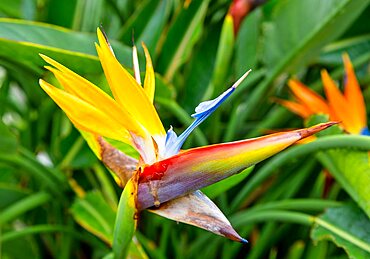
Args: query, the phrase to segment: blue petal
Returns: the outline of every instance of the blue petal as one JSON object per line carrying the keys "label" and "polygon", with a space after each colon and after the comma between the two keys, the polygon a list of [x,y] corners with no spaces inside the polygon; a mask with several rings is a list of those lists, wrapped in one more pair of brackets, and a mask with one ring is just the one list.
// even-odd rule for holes
{"label": "blue petal", "polygon": [[228,98],[235,89],[234,87],[231,87],[217,98],[213,100],[203,102],[198,105],[195,110],[197,112],[191,115],[195,119],[189,127],[178,137],[177,137],[175,132],[171,129],[167,132],[165,148],[165,157],[169,157],[174,155],[178,153],[183,144],[192,131],[215,111],[220,104]]}
{"label": "blue petal", "polygon": [[[230,96],[232,92],[236,89],[235,87],[231,87],[226,91],[216,98],[212,100],[201,102],[195,109],[195,113],[191,115],[195,119],[203,117],[205,114],[207,117],[215,110],[216,110],[221,103],[226,100],[228,96]],[[205,119],[204,117],[203,121]]]}
{"label": "blue petal", "polygon": [[249,70],[231,87],[219,96],[213,100],[205,101],[199,104],[195,109],[195,113],[191,115],[195,119],[189,127],[178,137],[176,135],[171,128],[168,132],[166,137],[165,150],[165,157],[169,157],[174,155],[178,153],[183,144],[192,131],[198,126],[216,110],[235,90],[238,85],[244,80],[251,70]]}
{"label": "blue petal", "polygon": [[370,136],[370,131],[368,127],[364,127],[361,132],[360,135],[369,136]]}
{"label": "blue petal", "polygon": [[165,147],[173,145],[176,141],[178,137],[177,136],[177,135],[173,130],[172,126],[169,127],[171,128],[167,131],[165,145],[167,146]]}

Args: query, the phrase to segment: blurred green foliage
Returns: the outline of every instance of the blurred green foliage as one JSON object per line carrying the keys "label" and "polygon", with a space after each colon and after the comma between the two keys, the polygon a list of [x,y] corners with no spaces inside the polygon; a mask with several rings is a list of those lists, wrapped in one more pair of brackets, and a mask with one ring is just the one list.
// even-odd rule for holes
{"label": "blurred green foliage", "polygon": [[[0,258],[93,258],[110,257],[114,220],[121,191],[68,119],[38,85],[38,78],[54,79],[43,68],[44,63],[38,54],[46,54],[106,89],[106,83],[94,47],[96,27],[102,24],[121,63],[128,68],[132,67],[131,54],[132,36],[137,43],[144,41],[150,51],[157,74],[155,105],[167,129],[172,124],[178,133],[191,123],[190,114],[200,101],[212,98],[225,89],[250,67],[254,70],[232,97],[187,140],[185,148],[261,135],[270,130],[301,127],[303,121],[270,100],[274,96],[289,98],[285,80],[294,75],[321,92],[320,69],[327,68],[336,80],[343,76],[341,54],[347,51],[353,61],[366,101],[370,105],[370,26],[369,20],[370,8],[368,0],[270,0],[249,12],[242,22],[238,31],[234,33],[232,20],[225,18],[232,3],[227,0],[205,1],[151,0],[1,0],[0,6]],[[205,190],[229,218],[237,230],[250,241],[250,245],[241,245],[184,224],[180,224],[143,212],[139,221],[139,230],[128,254],[134,258],[177,258],[345,258],[370,258],[370,184],[370,167],[369,156],[370,142],[369,137],[334,135],[303,146],[296,146],[258,165],[224,184],[220,183]],[[323,168],[327,168],[336,178],[325,195],[329,183]],[[145,63],[141,47],[139,57],[143,72]],[[244,0],[250,4],[262,1]]]}

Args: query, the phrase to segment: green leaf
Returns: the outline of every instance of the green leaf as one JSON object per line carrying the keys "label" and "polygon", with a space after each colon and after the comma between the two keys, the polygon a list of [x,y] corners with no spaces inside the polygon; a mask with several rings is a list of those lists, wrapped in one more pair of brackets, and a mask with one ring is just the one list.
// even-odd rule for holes
{"label": "green leaf", "polygon": [[120,31],[118,37],[122,42],[128,43],[132,41],[132,37],[133,33],[135,38],[139,37],[145,29],[145,27],[150,20],[150,19],[153,14],[153,9],[154,11],[160,2],[156,0],[154,1],[143,1],[135,8],[135,12],[129,17]]}
{"label": "green leaf", "polygon": [[155,60],[155,51],[160,37],[163,31],[167,21],[169,17],[172,4],[172,1],[169,0],[157,1],[146,1],[137,12],[137,14],[133,15],[127,22],[125,26],[122,31],[123,35],[121,39],[124,43],[128,44],[132,39],[133,34],[135,42],[144,42],[152,56],[153,60]]}
{"label": "green leaf", "polygon": [[44,192],[40,192],[28,196],[12,204],[3,210],[2,211],[0,215],[0,226],[4,224],[9,221],[13,220],[28,211],[36,208],[42,205],[47,202],[51,199],[50,195]]}
{"label": "green leaf", "polygon": [[[0,18],[0,57],[10,61],[19,63],[33,69],[42,67],[46,63],[37,55],[41,53],[49,56],[73,70],[77,71],[82,74],[94,74],[102,72],[95,50],[94,42],[97,42],[95,34],[87,34],[75,32],[61,27],[33,22]],[[131,67],[131,48],[122,45],[116,42],[112,41],[112,45],[119,60],[126,66]]]}
{"label": "green leaf", "polygon": [[108,243],[112,243],[113,233],[113,228],[115,216],[115,212],[113,208],[108,204],[100,192],[89,192],[82,198],[77,198],[74,202],[71,208],[71,212],[76,221],[87,230],[100,238],[104,241]]}
{"label": "green leaf", "polygon": [[338,149],[319,153],[318,157],[320,161],[336,179],[352,198],[366,213],[370,218],[370,161],[369,152],[363,151],[359,151],[348,149]]}
{"label": "green leaf", "polygon": [[311,233],[311,238],[315,241],[330,240],[334,242],[337,246],[342,247],[350,258],[370,258],[370,222],[368,217],[356,206],[347,206],[349,205],[335,208],[330,208],[321,216],[315,219],[315,224]]}
{"label": "green leaf", "polygon": [[236,73],[238,78],[244,74],[246,70],[251,69],[254,71],[257,67],[257,63],[259,56],[259,51],[261,47],[259,40],[261,36],[259,28],[262,21],[262,13],[260,8],[254,11],[247,16],[241,25],[236,39],[235,46],[235,63]]}
{"label": "green leaf", "polygon": [[212,78],[212,75],[217,51],[217,47],[221,30],[218,25],[212,25],[205,32],[197,47],[192,53],[191,59],[185,66],[184,88],[182,89],[181,96],[178,101],[181,105],[189,114],[193,113],[195,108],[202,100],[209,84]]}
{"label": "green leaf", "polygon": [[255,166],[253,166],[244,170],[240,173],[232,176],[226,179],[221,181],[202,189],[202,192],[207,195],[210,199],[212,199],[218,196],[222,193],[224,193],[228,190],[235,186],[245,179],[253,170]]}
{"label": "green leaf", "polygon": [[77,1],[77,2],[74,15],[73,24],[73,28],[74,30],[85,31],[95,32],[96,28],[102,20],[103,9],[103,5],[104,1],[102,0],[89,1],[83,0],[85,1]]}
{"label": "green leaf", "polygon": [[[113,230],[116,214],[115,210],[109,205],[100,192],[95,191],[87,193],[83,198],[77,198],[73,204],[71,208],[71,212],[76,221],[83,227],[87,230],[100,238],[107,243],[111,245],[113,240]],[[131,234],[128,244],[128,254],[130,258],[148,258],[142,248],[139,242]],[[128,233],[124,232],[120,235],[125,235]],[[111,258],[110,255],[106,258]]]}
{"label": "green leaf", "polygon": [[227,15],[224,20],[222,28],[219,42],[216,57],[212,79],[211,83],[208,87],[208,94],[213,98],[217,97],[221,93],[225,90],[225,85],[227,76],[229,72],[229,68],[231,65],[231,58],[233,53],[234,45],[234,31],[233,18],[229,15]]}
{"label": "green leaf", "polygon": [[264,24],[265,33],[264,48],[264,60],[267,67],[272,68],[284,67],[284,70],[294,69],[295,71],[318,54],[320,49],[326,44],[335,39],[342,34],[361,13],[370,2],[366,0],[339,0],[333,1],[307,0],[298,1],[290,0],[272,2],[271,4],[275,4],[271,10],[270,21]]}
{"label": "green leaf", "polygon": [[331,65],[342,66],[343,61],[342,58],[343,53],[347,52],[353,61],[354,60],[360,57],[365,53],[370,53],[370,34],[365,34],[367,35],[363,35],[356,37],[347,39],[330,44],[324,48],[319,58],[319,62],[327,65]]}
{"label": "green leaf", "polygon": [[287,259],[291,259],[302,258],[305,248],[305,243],[301,240],[297,241],[289,248],[288,256],[287,254]]}
{"label": "green leaf", "polygon": [[138,39],[138,42],[145,42],[149,50],[152,54],[155,61],[155,52],[159,39],[169,17],[172,4],[172,1],[168,0],[161,0],[154,10],[154,13],[152,9],[152,14],[150,19],[146,25],[143,31]]}
{"label": "green leaf", "polygon": [[4,183],[0,180],[0,198],[1,196],[0,203],[0,210],[2,211],[8,206],[18,201],[26,196],[30,194],[29,191],[27,191],[16,186],[13,186],[8,183]]}
{"label": "green leaf", "polygon": [[122,193],[118,206],[117,214],[114,227],[113,244],[113,251],[115,258],[121,259],[126,257],[129,251],[129,249],[134,233],[136,229],[137,221],[137,214],[138,212],[136,206],[137,195],[138,189],[139,171],[137,171],[131,178],[126,185]]}
{"label": "green leaf", "polygon": [[21,9],[20,7],[22,3],[22,0],[3,0],[0,4],[0,13],[3,13],[7,15],[8,16],[15,18],[21,18]]}
{"label": "green leaf", "polygon": [[16,137],[0,119],[0,153],[4,153],[8,154],[15,153],[18,143]]}
{"label": "green leaf", "polygon": [[174,99],[174,98],[176,94],[176,89],[163,78],[160,74],[156,73],[155,74],[155,87],[156,85],[155,92],[155,97],[154,101],[158,98]]}
{"label": "green leaf", "polygon": [[62,1],[56,0],[50,0],[46,3],[48,3],[47,8],[48,8],[47,13],[47,21],[48,23],[69,28],[72,28],[73,20],[77,3],[83,1],[67,0]]}
{"label": "green leaf", "polygon": [[35,238],[31,237],[23,237],[18,239],[17,239],[6,242],[7,243],[2,246],[1,254],[3,259],[11,259],[32,258],[42,258],[42,254],[39,248]]}
{"label": "green leaf", "polygon": [[201,1],[202,0],[191,1],[189,6],[183,8],[170,28],[163,46],[161,55],[158,61],[158,67],[167,80],[171,80],[179,67],[182,64],[186,61],[187,55],[192,48],[194,44],[202,25],[202,22],[205,16],[209,2],[209,0]]}

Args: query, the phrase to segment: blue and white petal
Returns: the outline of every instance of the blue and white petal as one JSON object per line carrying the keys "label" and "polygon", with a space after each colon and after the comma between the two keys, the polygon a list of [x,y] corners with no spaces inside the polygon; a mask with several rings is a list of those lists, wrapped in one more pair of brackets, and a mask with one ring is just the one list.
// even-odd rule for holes
{"label": "blue and white petal", "polygon": [[245,74],[228,89],[219,96],[213,100],[205,101],[199,104],[195,109],[195,113],[191,115],[195,119],[192,123],[181,135],[177,137],[175,132],[171,129],[167,132],[164,157],[167,158],[172,156],[178,153],[183,144],[192,131],[198,126],[214,112],[230,95],[234,92],[237,87],[247,76],[252,70],[248,70]]}

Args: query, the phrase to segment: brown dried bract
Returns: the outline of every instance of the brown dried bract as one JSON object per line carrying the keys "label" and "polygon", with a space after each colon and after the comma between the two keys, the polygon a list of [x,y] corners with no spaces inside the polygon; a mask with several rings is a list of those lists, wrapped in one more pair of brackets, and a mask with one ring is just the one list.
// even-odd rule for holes
{"label": "brown dried bract", "polygon": [[111,145],[101,137],[98,137],[98,141],[101,148],[101,158],[103,163],[118,176],[121,181],[121,185],[120,187],[124,188],[124,187],[133,174],[137,169],[138,160],[126,155]]}

